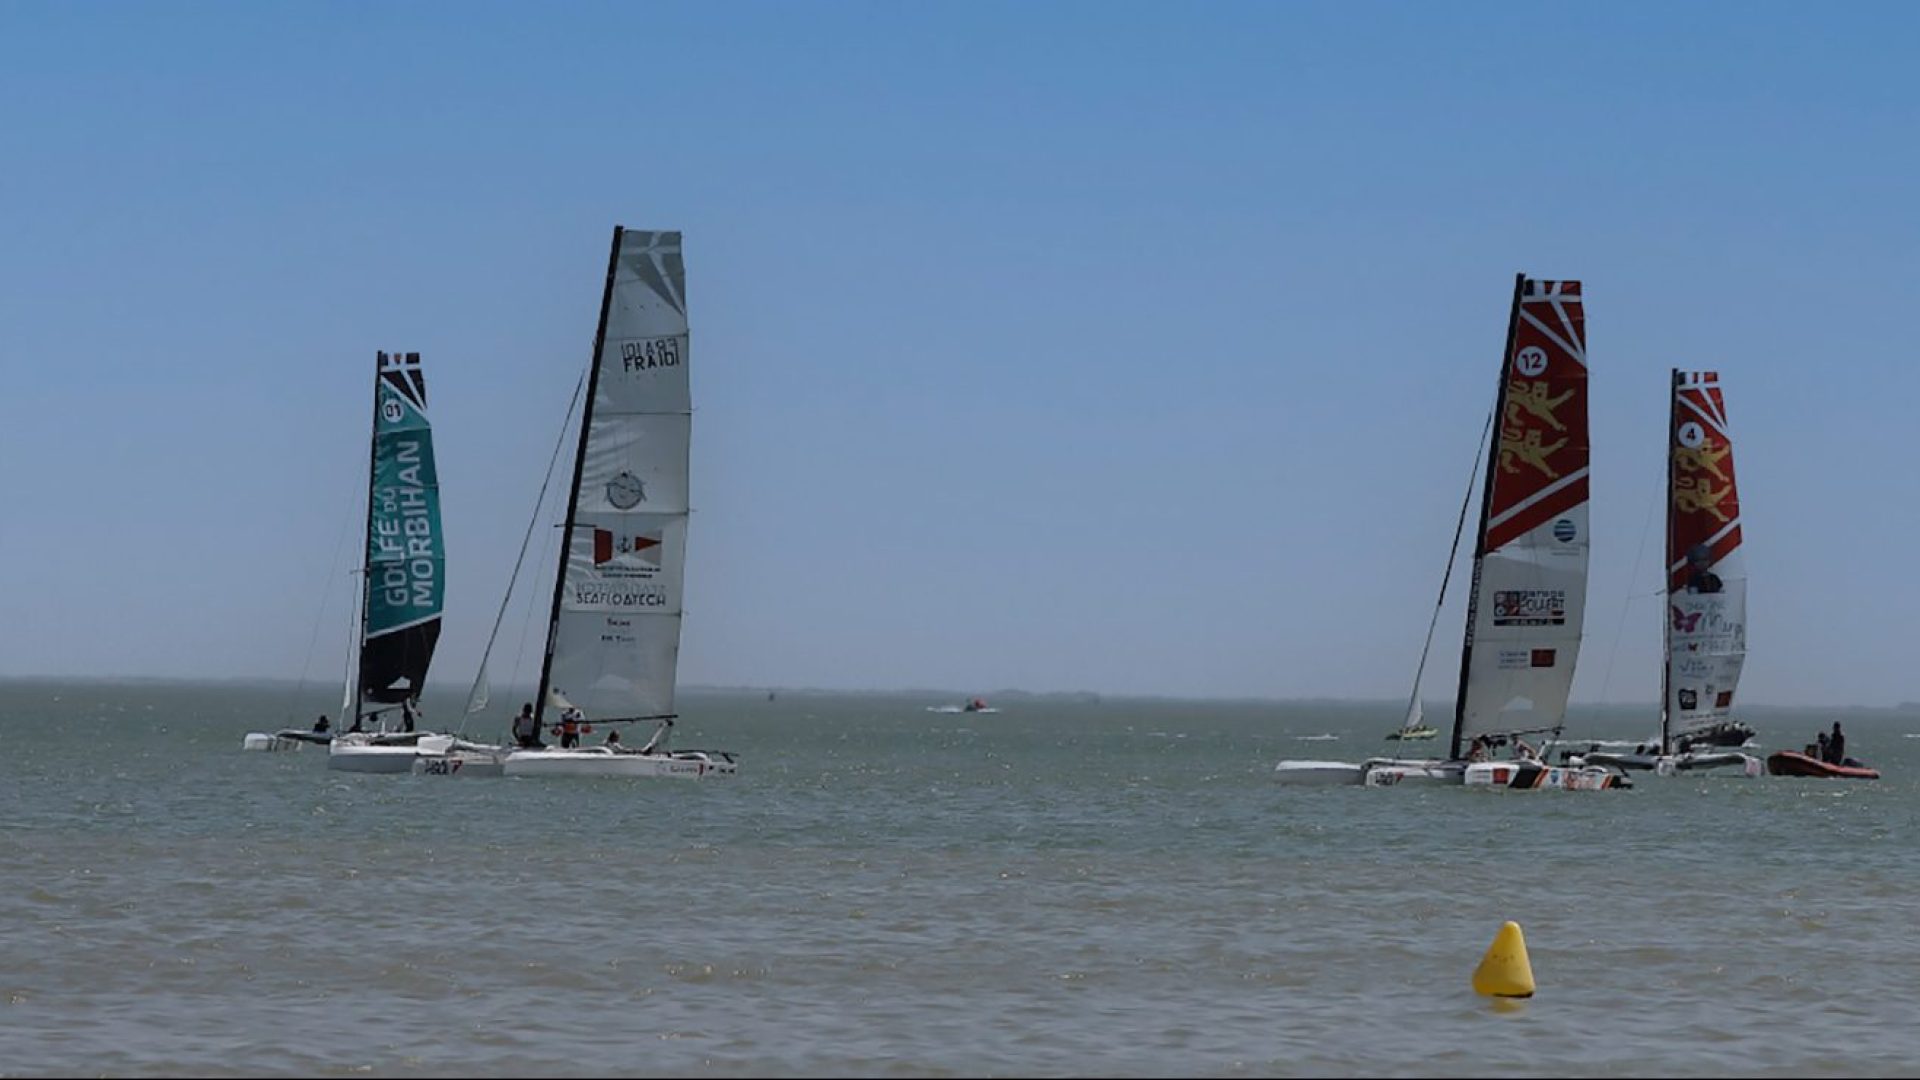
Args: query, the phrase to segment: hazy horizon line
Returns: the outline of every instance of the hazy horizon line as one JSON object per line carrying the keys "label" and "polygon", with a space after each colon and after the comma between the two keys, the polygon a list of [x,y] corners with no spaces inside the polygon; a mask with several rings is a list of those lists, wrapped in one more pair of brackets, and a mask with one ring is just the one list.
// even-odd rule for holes
{"label": "hazy horizon line", "polygon": [[[689,683],[678,688],[685,693],[785,694],[807,696],[924,696],[945,699],[993,698],[1023,700],[1077,700],[1085,702],[1182,702],[1220,704],[1234,703],[1287,705],[1314,704],[1400,706],[1404,699],[1360,696],[1340,697],[1325,695],[1286,696],[1161,694],[1136,692],[1114,693],[1091,690],[1035,690],[1007,687],[986,691],[963,691],[937,687],[865,688],[778,685]],[[0,674],[0,683],[35,683],[124,685],[129,684],[290,686],[312,681],[317,689],[328,684],[324,681],[282,676],[62,675]],[[1891,704],[1823,702],[1811,703],[1747,702],[1740,709],[1787,710],[1818,708],[1895,711],[1920,709],[1920,701],[1903,701]],[[1658,699],[1642,701],[1571,700],[1568,708],[1627,709],[1658,709]],[[538,691],[536,686],[505,685],[493,688],[497,697],[525,697]],[[464,684],[428,681],[428,693],[453,694],[471,689]],[[1422,702],[1447,703],[1447,698],[1422,698]]]}

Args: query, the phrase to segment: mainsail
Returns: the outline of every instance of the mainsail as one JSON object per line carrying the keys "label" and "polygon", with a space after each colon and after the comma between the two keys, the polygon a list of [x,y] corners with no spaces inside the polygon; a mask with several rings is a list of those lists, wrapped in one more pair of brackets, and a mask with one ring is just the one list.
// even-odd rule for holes
{"label": "mainsail", "polygon": [[1589,553],[1587,379],[1584,318],[1580,282],[1533,281],[1521,275],[1516,279],[1480,517],[1451,750],[1457,760],[1478,736],[1552,730],[1563,722],[1582,632]]}
{"label": "mainsail", "polygon": [[689,345],[680,233],[615,229],[583,416],[537,705],[543,717],[555,694],[599,720],[659,718],[673,715],[688,509],[688,464],[691,412],[687,362]]}
{"label": "mainsail", "polygon": [[445,594],[445,561],[436,470],[419,353],[378,353],[377,362],[359,658],[357,685],[361,701],[398,703],[420,695],[439,635]]}
{"label": "mainsail", "polygon": [[1675,740],[1728,721],[1745,654],[1746,588],[1739,507],[1725,403],[1717,372],[1674,372],[1670,425],[1666,567],[1668,605],[1664,622],[1666,661],[1663,716],[1663,749],[1672,751]]}

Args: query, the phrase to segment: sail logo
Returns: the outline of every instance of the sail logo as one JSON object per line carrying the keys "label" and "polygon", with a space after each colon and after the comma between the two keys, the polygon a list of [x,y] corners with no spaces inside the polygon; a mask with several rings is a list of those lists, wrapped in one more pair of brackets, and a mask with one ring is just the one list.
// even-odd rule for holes
{"label": "sail logo", "polygon": [[593,565],[598,567],[622,557],[631,556],[654,568],[660,567],[662,538],[659,534],[618,534],[612,531],[595,527],[593,531]]}
{"label": "sail logo", "polygon": [[1552,534],[1560,543],[1570,543],[1577,535],[1577,527],[1571,519],[1562,518],[1555,522],[1552,529]]}
{"label": "sail logo", "polygon": [[1677,432],[1677,437],[1680,445],[1688,449],[1697,449],[1706,441],[1705,429],[1696,421],[1689,420],[1680,425]]}
{"label": "sail logo", "polygon": [[1686,650],[1697,651],[1704,646],[1708,652],[1726,652],[1730,650],[1744,650],[1744,625],[1737,610],[1724,602],[1722,597],[1715,595],[1686,594],[1676,598],[1682,603],[1669,603],[1672,631],[1675,636],[1687,638]]}
{"label": "sail logo", "polygon": [[1679,471],[1689,473],[1708,472],[1723,482],[1727,482],[1731,479],[1721,467],[1721,463],[1730,455],[1731,447],[1725,447],[1715,450],[1698,446],[1682,445],[1674,454],[1674,464]]}
{"label": "sail logo", "polygon": [[383,603],[393,608],[438,610],[441,549],[438,544],[436,503],[427,484],[428,450],[422,437],[394,437],[388,462],[390,482],[378,483],[372,493],[373,505],[368,540],[368,569]]}
{"label": "sail logo", "polygon": [[1564,625],[1566,621],[1566,591],[1562,589],[1497,590],[1493,597],[1493,625],[1497,627],[1516,626],[1553,626]]}
{"label": "sail logo", "polygon": [[629,374],[679,366],[681,359],[680,341],[677,336],[621,342],[621,358],[622,370]]}
{"label": "sail logo", "polygon": [[606,486],[606,495],[610,504],[621,510],[629,510],[646,500],[646,494],[644,482],[629,471],[623,470],[610,479]]}
{"label": "sail logo", "polygon": [[1515,370],[1525,377],[1536,378],[1546,371],[1548,364],[1548,357],[1545,350],[1535,345],[1529,345],[1519,350],[1515,359]]}
{"label": "sail logo", "polygon": [[1678,478],[1673,485],[1673,506],[1676,512],[1682,514],[1706,513],[1724,525],[1732,520],[1720,505],[1733,493],[1731,485],[1717,487],[1710,479],[1703,477],[1696,480]]}

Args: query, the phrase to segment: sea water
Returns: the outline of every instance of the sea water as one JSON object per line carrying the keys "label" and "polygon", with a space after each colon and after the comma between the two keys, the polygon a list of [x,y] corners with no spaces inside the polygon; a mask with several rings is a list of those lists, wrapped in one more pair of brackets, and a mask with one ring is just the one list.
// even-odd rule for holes
{"label": "sea water", "polygon": [[[1638,774],[1632,791],[1593,793],[1282,788],[1272,774],[1280,758],[1358,758],[1383,751],[1404,705],[994,699],[997,715],[931,714],[944,696],[686,693],[675,744],[736,751],[742,772],[724,781],[471,779],[330,772],[323,747],[270,755],[239,750],[245,732],[308,724],[329,695],[285,687],[20,681],[0,683],[0,1074],[617,1075],[1862,1075],[1920,1071],[1914,992],[1920,981],[1920,739],[1920,711],[1769,710],[1746,713],[1766,748],[1798,748],[1838,717],[1852,753],[1883,770],[1880,782]],[[1469,975],[1504,919],[1523,925],[1540,991],[1527,1003],[1503,1007],[1471,993]],[[1652,709],[1575,710],[1570,735],[1636,739],[1652,730]],[[517,697],[468,730],[499,737]],[[427,699],[428,726],[458,714],[451,694]]]}

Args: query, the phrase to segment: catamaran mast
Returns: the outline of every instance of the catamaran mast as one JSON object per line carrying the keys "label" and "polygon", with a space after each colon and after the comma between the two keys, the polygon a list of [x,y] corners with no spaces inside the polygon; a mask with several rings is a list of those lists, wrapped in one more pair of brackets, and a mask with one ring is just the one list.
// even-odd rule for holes
{"label": "catamaran mast", "polygon": [[362,721],[362,668],[368,620],[369,598],[371,586],[368,535],[372,527],[377,469],[380,410],[380,391],[387,353],[376,351],[376,372],[370,420],[366,513],[360,546],[362,555],[360,573],[361,580],[359,626],[353,646],[354,656],[350,688],[354,714],[351,730],[358,730]]}
{"label": "catamaran mast", "polygon": [[1675,475],[1674,451],[1677,433],[1679,393],[1684,378],[1680,369],[1671,369],[1669,393],[1670,411],[1667,439],[1665,509],[1665,533],[1662,558],[1663,602],[1660,608],[1663,641],[1661,679],[1660,734],[1660,754],[1671,754],[1670,725],[1671,721],[1670,708],[1672,653],[1671,649],[1672,619],[1669,611],[1671,590],[1674,526],[1673,486]]}
{"label": "catamaran mast", "polygon": [[1506,418],[1505,413],[1510,367],[1512,363],[1520,309],[1526,278],[1523,272],[1517,274],[1510,309],[1509,327],[1502,355],[1499,381],[1474,551],[1473,571],[1468,600],[1454,724],[1450,739],[1449,757],[1456,761],[1462,757],[1461,734],[1464,723],[1475,629],[1495,474],[1499,461],[1499,449]]}
{"label": "catamaran mast", "polygon": [[536,731],[542,721],[548,693],[571,549],[579,490],[584,468],[595,400],[600,374],[600,360],[610,311],[624,227],[616,226],[612,238],[602,304],[590,361],[590,371],[581,413],[578,445],[567,501],[567,510],[559,556],[547,638],[535,705]]}

